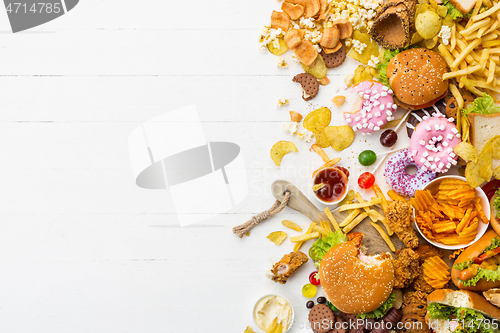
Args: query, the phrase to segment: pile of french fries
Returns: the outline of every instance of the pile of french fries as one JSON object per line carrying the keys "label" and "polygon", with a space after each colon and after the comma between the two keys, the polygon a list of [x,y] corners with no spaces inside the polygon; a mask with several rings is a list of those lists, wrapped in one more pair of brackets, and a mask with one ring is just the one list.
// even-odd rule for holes
{"label": "pile of french fries", "polygon": [[[470,19],[465,26],[456,21],[451,30],[451,39],[449,45],[439,44],[438,49],[452,71],[443,74],[443,80],[456,78],[459,87],[450,82],[449,89],[457,101],[459,111],[464,107],[464,100],[458,88],[465,88],[477,96],[481,97],[484,91],[494,97],[496,93],[500,93],[500,82],[495,78],[500,72],[500,68],[496,67],[500,64],[500,2],[485,0],[477,0]],[[466,120],[457,119],[457,124],[462,125]],[[457,126],[460,132],[463,126]],[[456,117],[460,118],[460,111]],[[461,133],[465,138],[465,133]]]}

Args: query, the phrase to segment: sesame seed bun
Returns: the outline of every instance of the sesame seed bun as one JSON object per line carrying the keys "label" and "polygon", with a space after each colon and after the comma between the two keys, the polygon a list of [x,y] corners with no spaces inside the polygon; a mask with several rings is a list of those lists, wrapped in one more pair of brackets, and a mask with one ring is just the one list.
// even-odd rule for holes
{"label": "sesame seed bun", "polygon": [[390,255],[367,256],[359,253],[359,250],[355,242],[351,241],[334,246],[329,250],[321,261],[319,272],[320,281],[326,298],[343,313],[354,314],[366,313],[374,310],[381,306],[389,297],[393,289],[394,270]]}
{"label": "sesame seed bun", "polygon": [[411,106],[421,106],[438,99],[445,94],[448,88],[448,81],[442,79],[443,74],[447,72],[447,65],[442,56],[435,52],[424,48],[417,48],[404,51],[398,54],[390,60],[387,69],[387,76],[391,87],[399,101]]}

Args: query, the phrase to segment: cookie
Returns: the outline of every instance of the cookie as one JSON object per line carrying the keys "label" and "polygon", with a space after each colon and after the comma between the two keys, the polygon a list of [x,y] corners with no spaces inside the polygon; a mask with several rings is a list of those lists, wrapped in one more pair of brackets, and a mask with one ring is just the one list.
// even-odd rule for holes
{"label": "cookie", "polygon": [[331,330],[334,325],[335,321],[335,317],[334,313],[332,309],[326,305],[322,304],[316,304],[309,312],[308,319],[314,332],[319,333],[327,333]]}
{"label": "cookie", "polygon": [[412,303],[405,306],[402,310],[403,316],[407,314],[414,314],[418,316],[423,317],[426,315],[427,311],[427,309],[425,305],[423,304]]}
{"label": "cookie", "polygon": [[305,73],[302,73],[295,76],[292,81],[295,82],[300,83],[303,91],[303,95],[302,98],[306,101],[308,101],[315,97],[318,93],[319,89],[319,83],[315,77],[313,75]]}
{"label": "cookie", "polygon": [[419,316],[415,314],[407,314],[402,317],[401,322],[399,326],[402,327],[397,331],[400,333],[430,333],[431,331],[425,321],[424,317]]}
{"label": "cookie", "polygon": [[340,317],[342,316],[335,316],[335,323],[332,328],[332,330],[328,333],[347,333],[348,330],[346,325],[344,324],[344,320]]}
{"label": "cookie", "polygon": [[447,117],[451,117],[455,119],[457,118],[458,104],[455,98],[454,97],[450,97],[452,98],[449,98],[446,107],[446,115]]}
{"label": "cookie", "polygon": [[321,53],[320,53],[324,61],[327,68],[334,68],[339,66],[343,63],[346,58],[346,50],[344,45],[343,44],[339,50],[335,52],[330,54],[326,54],[322,49]]}
{"label": "cookie", "polygon": [[432,106],[423,109],[412,111],[408,116],[406,124],[408,137],[412,138],[411,137],[412,134],[417,125],[423,120],[423,117],[431,117],[433,113],[439,113],[445,116],[446,112],[446,103],[443,98]]}

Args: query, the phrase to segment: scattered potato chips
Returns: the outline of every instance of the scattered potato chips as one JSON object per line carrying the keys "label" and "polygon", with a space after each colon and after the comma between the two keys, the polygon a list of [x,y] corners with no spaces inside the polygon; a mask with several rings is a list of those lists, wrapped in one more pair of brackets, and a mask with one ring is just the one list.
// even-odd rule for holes
{"label": "scattered potato chips", "polygon": [[301,232],[303,229],[297,224],[291,221],[287,220],[283,220],[282,223],[282,225],[295,231]]}
{"label": "scattered potato chips", "polygon": [[276,245],[281,245],[284,240],[286,239],[287,235],[285,232],[281,231],[276,231],[271,233],[266,237],[266,238],[273,242]]}
{"label": "scattered potato chips", "polygon": [[278,37],[279,47],[275,47],[274,44],[275,43],[270,43],[267,45],[268,49],[272,54],[277,56],[281,55],[287,51],[288,49],[288,47],[283,38],[280,37],[279,39]]}
{"label": "scattered potato chips", "polygon": [[244,332],[245,333],[257,333],[249,326],[248,325]]}
{"label": "scattered potato chips", "polygon": [[347,125],[341,126],[327,126],[325,129],[325,133],[329,141],[332,148],[337,151],[341,151],[345,149],[350,146],[354,139],[354,132],[351,127]]}
{"label": "scattered potato chips", "polygon": [[326,134],[324,128],[323,131],[320,133],[319,134],[315,134],[316,143],[322,148],[326,148],[330,146],[330,142],[327,135]]}
{"label": "scattered potato chips", "polygon": [[422,265],[423,268],[424,280],[435,289],[441,289],[447,285],[451,278],[450,270],[447,264],[438,256],[434,256],[426,259]]}
{"label": "scattered potato chips", "polygon": [[372,71],[373,67],[369,66],[367,66],[359,65],[354,72],[353,83],[354,86],[364,81],[369,81],[373,80],[374,76],[374,72]]}
{"label": "scattered potato chips", "polygon": [[351,49],[348,55],[354,59],[359,61],[364,64],[367,65],[370,60],[372,56],[379,57],[379,46],[375,41],[371,40],[370,36],[366,33],[362,33],[358,31],[353,31],[352,38],[361,42],[367,45],[361,53],[361,54],[356,51],[355,48],[351,48]]}
{"label": "scattered potato chips", "polygon": [[461,180],[453,179],[445,179],[439,185],[433,196],[429,190],[417,190],[414,198],[410,199],[411,205],[415,208],[416,212],[415,220],[418,227],[427,238],[446,245],[452,245],[467,244],[474,240],[477,234],[479,221],[485,223],[489,223],[482,209],[480,199],[476,196],[476,192],[468,183]]}
{"label": "scattered potato chips", "polygon": [[416,30],[423,39],[429,40],[435,37],[440,31],[442,24],[442,20],[440,16],[436,12],[432,10],[428,10],[417,15],[416,14],[415,25]]}
{"label": "scattered potato chips", "polygon": [[331,111],[326,107],[322,107],[311,112],[304,118],[303,123],[303,127],[312,132],[318,134],[322,132],[324,128],[330,124],[331,118]]}
{"label": "scattered potato chips", "polygon": [[455,145],[454,151],[456,154],[468,163],[472,161],[477,163],[477,151],[472,144],[471,144],[467,142],[460,142],[456,147]]}
{"label": "scattered potato chips", "polygon": [[314,64],[311,68],[303,64],[301,64],[304,71],[309,74],[313,75],[315,78],[320,79],[326,77],[327,72],[327,68],[323,59],[321,55],[319,53]]}
{"label": "scattered potato chips", "polygon": [[271,149],[270,154],[270,155],[276,166],[280,166],[282,160],[285,155],[291,152],[298,152],[298,150],[293,142],[287,141],[280,141],[276,143],[275,143]]}
{"label": "scattered potato chips", "polygon": [[304,64],[307,66],[312,66],[318,55],[318,53],[316,49],[313,45],[309,40],[304,39],[294,48],[294,52],[299,60]]}

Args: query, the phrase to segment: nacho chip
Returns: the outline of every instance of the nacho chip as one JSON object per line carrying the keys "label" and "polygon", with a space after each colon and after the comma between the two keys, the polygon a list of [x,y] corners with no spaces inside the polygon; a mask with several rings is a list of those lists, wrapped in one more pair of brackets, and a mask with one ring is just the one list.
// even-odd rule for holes
{"label": "nacho chip", "polygon": [[307,73],[312,75],[319,80],[324,78],[325,77],[326,77],[327,72],[327,68],[323,59],[321,55],[319,53],[314,64],[314,66],[310,67],[307,66],[303,64],[302,65],[303,70]]}
{"label": "nacho chip", "polygon": [[465,161],[467,162],[467,163],[472,161],[477,162],[477,151],[473,145],[467,142],[462,141],[454,148],[454,152]]}
{"label": "nacho chip", "polygon": [[290,24],[290,20],[287,14],[283,12],[273,11],[271,17],[271,27],[272,29],[276,29],[281,28],[282,31],[288,31]]}
{"label": "nacho chip", "polygon": [[266,238],[273,242],[276,245],[281,245],[284,240],[286,239],[287,235],[285,232],[281,231],[276,231],[271,233],[266,237]]}
{"label": "nacho chip", "polygon": [[294,51],[297,57],[301,62],[307,66],[312,66],[318,55],[318,53],[316,49],[309,40],[302,40],[294,49]]}
{"label": "nacho chip", "polygon": [[298,4],[294,4],[287,2],[283,2],[281,8],[292,20],[296,20],[300,18],[304,12],[304,8],[302,5]]}
{"label": "nacho chip", "polygon": [[304,37],[304,33],[305,34],[303,30],[295,29],[289,29],[291,30],[287,31],[284,37],[284,40],[287,46],[291,49],[293,49],[297,47],[300,43]]}
{"label": "nacho chip", "polygon": [[326,107],[322,107],[311,112],[304,118],[303,123],[303,127],[308,130],[316,134],[321,133],[325,127],[329,125],[331,120],[331,111]]}
{"label": "nacho chip", "polygon": [[293,142],[287,141],[280,141],[276,143],[275,143],[271,149],[270,154],[271,158],[277,166],[280,166],[283,157],[287,154],[291,152],[298,152],[298,150]]}
{"label": "nacho chip", "polygon": [[332,148],[337,151],[341,151],[345,149],[350,146],[354,139],[354,132],[350,126],[345,125],[343,126],[329,126],[325,128],[325,133],[329,140]]}

